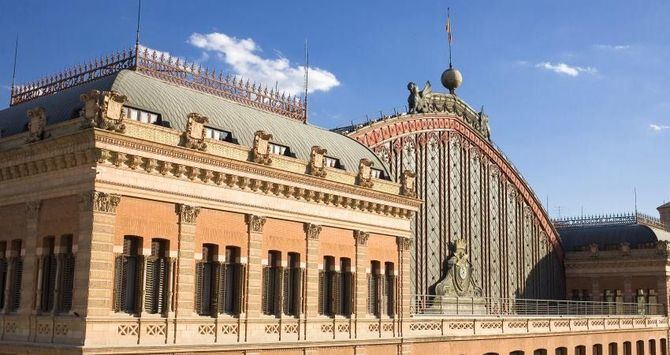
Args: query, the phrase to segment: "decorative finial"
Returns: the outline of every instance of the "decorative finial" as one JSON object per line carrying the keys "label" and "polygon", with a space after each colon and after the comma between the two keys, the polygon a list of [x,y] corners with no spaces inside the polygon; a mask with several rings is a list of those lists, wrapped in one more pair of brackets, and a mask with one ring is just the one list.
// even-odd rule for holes
{"label": "decorative finial", "polygon": [[453,68],[452,61],[452,33],[450,15],[450,10],[448,7],[446,29],[448,39],[449,55],[449,68],[442,73],[441,80],[443,86],[449,90],[450,94],[455,95],[455,89],[459,87],[462,83],[462,77],[461,73],[457,69]]}

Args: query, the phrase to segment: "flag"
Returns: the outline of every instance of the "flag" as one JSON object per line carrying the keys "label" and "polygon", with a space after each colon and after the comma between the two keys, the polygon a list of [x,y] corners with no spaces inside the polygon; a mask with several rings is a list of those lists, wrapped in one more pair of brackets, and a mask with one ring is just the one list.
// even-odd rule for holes
{"label": "flag", "polygon": [[446,25],[446,31],[448,35],[448,41],[450,45],[452,42],[452,32],[451,30],[450,15],[448,11],[448,15]]}

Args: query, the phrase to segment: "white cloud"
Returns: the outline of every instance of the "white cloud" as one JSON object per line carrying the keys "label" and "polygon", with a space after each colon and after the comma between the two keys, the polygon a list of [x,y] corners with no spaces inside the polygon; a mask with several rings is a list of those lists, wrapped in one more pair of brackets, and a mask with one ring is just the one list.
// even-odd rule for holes
{"label": "white cloud", "polygon": [[587,67],[571,66],[567,64],[563,63],[556,63],[556,64],[549,62],[540,62],[535,65],[535,67],[555,72],[556,73],[573,77],[576,77],[582,73],[594,74],[597,73],[597,69],[592,67]]}
{"label": "white cloud", "polygon": [[[279,90],[294,95],[304,92],[304,65],[294,65],[279,52],[275,50],[276,58],[264,58],[259,55],[261,49],[252,38],[240,39],[216,32],[206,34],[194,33],[190,36],[188,43],[196,47],[208,51],[215,52],[217,57],[229,65],[236,75],[272,87],[277,84]],[[309,67],[309,93],[320,91],[326,92],[341,84],[334,74],[326,70],[315,67]]]}
{"label": "white cloud", "polygon": [[649,128],[652,130],[656,132],[660,132],[661,131],[670,129],[670,126],[667,125],[651,124],[650,123]]}
{"label": "white cloud", "polygon": [[594,46],[596,49],[614,51],[622,51],[626,50],[630,48],[630,45],[625,45],[621,44],[617,45],[605,44],[599,44]]}

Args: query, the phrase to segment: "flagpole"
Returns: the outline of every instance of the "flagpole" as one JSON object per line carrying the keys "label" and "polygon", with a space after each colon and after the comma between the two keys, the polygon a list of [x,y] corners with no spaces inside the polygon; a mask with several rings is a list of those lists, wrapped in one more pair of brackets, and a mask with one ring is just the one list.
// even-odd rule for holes
{"label": "flagpole", "polygon": [[451,46],[452,38],[451,33],[450,14],[450,9],[448,6],[447,30],[448,37],[449,57],[449,68],[452,68],[452,50]]}

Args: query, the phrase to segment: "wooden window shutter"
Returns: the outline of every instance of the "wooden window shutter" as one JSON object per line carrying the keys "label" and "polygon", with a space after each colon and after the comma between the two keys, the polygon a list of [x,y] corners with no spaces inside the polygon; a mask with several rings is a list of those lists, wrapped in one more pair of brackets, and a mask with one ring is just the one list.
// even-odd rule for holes
{"label": "wooden window shutter", "polygon": [[144,302],[144,310],[149,313],[156,313],[157,279],[158,275],[157,268],[157,262],[156,257],[152,256],[147,258],[146,268],[146,272]]}
{"label": "wooden window shutter", "polygon": [[218,286],[217,284],[217,309],[218,313],[225,313],[229,310],[229,306],[228,302],[229,298],[229,292],[233,291],[229,289],[229,269],[230,265],[225,263],[217,263],[218,270],[217,279]]}
{"label": "wooden window shutter", "polygon": [[282,287],[283,311],[284,314],[291,315],[293,314],[292,310],[293,302],[293,293],[294,289],[292,283],[292,277],[291,268],[284,268],[282,273],[283,277],[283,282],[281,283]]}
{"label": "wooden window shutter", "polygon": [[396,287],[396,279],[397,281],[396,275],[387,275],[387,290],[386,294],[387,310],[387,314],[391,317],[395,316],[396,312],[395,313]]}
{"label": "wooden window shutter", "polygon": [[13,257],[13,269],[10,288],[10,293],[9,310],[13,312],[18,310],[20,306],[21,298],[21,287],[23,271],[23,259],[20,257]]}
{"label": "wooden window shutter", "polygon": [[347,305],[348,307],[346,311],[345,315],[351,316],[353,313],[354,305],[356,302],[356,274],[352,272],[348,272],[349,278],[349,287],[347,297],[348,302]]}
{"label": "wooden window shutter", "polygon": [[284,277],[284,267],[274,267],[273,284],[274,284],[272,296],[274,300],[271,314],[279,316],[282,311],[282,307],[284,303],[285,295],[283,291]]}
{"label": "wooden window shutter", "polygon": [[168,283],[170,272],[170,267],[167,257],[162,257],[157,260],[157,270],[158,274],[156,299],[155,312],[159,314],[163,314],[167,308],[167,301]]}
{"label": "wooden window shutter", "polygon": [[0,311],[4,309],[5,292],[5,288],[7,277],[7,269],[8,265],[7,263],[7,259],[3,257],[0,257]]}
{"label": "wooden window shutter", "polygon": [[62,255],[61,263],[62,267],[60,285],[60,297],[58,311],[61,312],[69,312],[72,307],[72,303],[74,280],[75,256],[71,253],[67,253]]}
{"label": "wooden window shutter", "polygon": [[245,287],[246,271],[246,264],[235,264],[236,271],[235,275],[235,288],[236,294],[234,295],[235,305],[234,310],[234,314],[238,315],[244,312],[244,306],[246,299]]}
{"label": "wooden window shutter", "polygon": [[303,300],[302,295],[303,277],[304,269],[300,268],[292,268],[293,278],[292,282],[293,288],[293,314],[298,317],[301,315],[302,307],[302,302]]}
{"label": "wooden window shutter", "polygon": [[124,256],[116,254],[115,259],[114,280],[113,299],[113,311],[118,312],[122,310],[122,304],[125,299],[124,289],[123,285],[125,284],[124,279]]}
{"label": "wooden window shutter", "polygon": [[[134,264],[126,264],[126,270],[130,272],[129,267],[132,266],[134,270],[132,269],[134,278],[132,285],[132,289],[127,290],[128,294],[126,297],[128,301],[127,310],[128,313],[140,313],[141,308],[142,306],[141,301],[143,296],[145,292],[142,286],[144,283],[144,270],[146,269],[145,256],[142,255],[132,256]],[[134,297],[134,302],[131,307],[130,301],[130,297]]]}
{"label": "wooden window shutter", "polygon": [[369,314],[373,314],[374,312],[374,307],[373,300],[374,296],[373,292],[375,291],[374,283],[374,279],[371,274],[366,274],[367,278],[368,291],[367,294],[367,309]]}
{"label": "wooden window shutter", "polygon": [[48,312],[52,310],[54,305],[54,297],[56,277],[57,261],[54,254],[48,254],[41,257],[41,272],[42,276],[41,283],[40,311],[44,312]]}
{"label": "wooden window shutter", "polygon": [[203,303],[204,279],[204,262],[197,262],[195,266],[195,294],[194,307],[196,312],[200,315],[205,315],[206,311]]}
{"label": "wooden window shutter", "polygon": [[319,298],[318,311],[320,315],[325,315],[326,309],[327,298],[328,296],[326,293],[326,276],[324,271],[320,269],[318,279],[319,277]]}
{"label": "wooden window shutter", "polygon": [[341,272],[332,272],[331,286],[332,300],[332,315],[340,315],[342,310],[341,309],[342,298],[340,285],[341,281]]}
{"label": "wooden window shutter", "polygon": [[377,299],[376,316],[380,317],[384,310],[386,302],[386,279],[385,275],[378,274],[380,275],[376,275],[377,281],[378,279],[377,286]]}
{"label": "wooden window shutter", "polygon": [[272,290],[273,281],[271,273],[271,267],[265,266],[262,271],[262,310],[263,314],[269,315],[271,310],[270,305],[273,300],[271,300]]}

